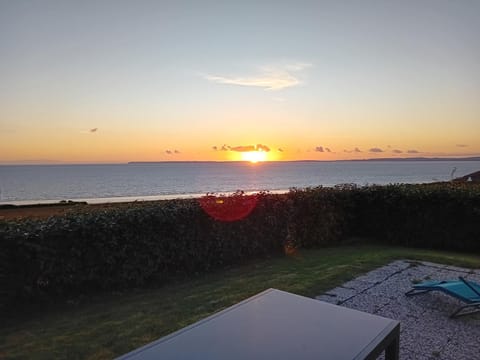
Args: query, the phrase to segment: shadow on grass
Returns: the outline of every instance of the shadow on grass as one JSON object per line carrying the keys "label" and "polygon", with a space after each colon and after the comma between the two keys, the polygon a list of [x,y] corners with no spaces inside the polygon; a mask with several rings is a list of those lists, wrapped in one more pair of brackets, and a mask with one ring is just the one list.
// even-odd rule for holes
{"label": "shadow on grass", "polygon": [[480,269],[480,257],[434,251],[380,246],[349,246],[303,251],[294,256],[280,257],[253,262],[240,266],[173,283],[158,289],[138,290],[134,292],[104,295],[91,298],[77,305],[64,305],[29,314],[28,318],[23,314],[13,314],[7,323],[0,324],[0,358],[13,359],[108,359],[125,353],[225,308],[268,288],[275,288],[312,297],[341,284],[363,273],[397,259],[425,260]]}

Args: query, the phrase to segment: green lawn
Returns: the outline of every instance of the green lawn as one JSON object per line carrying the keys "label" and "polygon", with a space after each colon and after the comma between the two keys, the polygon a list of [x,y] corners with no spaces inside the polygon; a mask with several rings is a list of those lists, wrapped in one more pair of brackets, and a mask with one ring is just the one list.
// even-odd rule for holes
{"label": "green lawn", "polygon": [[23,315],[0,324],[0,358],[15,359],[108,359],[122,354],[196,321],[268,288],[272,287],[307,296],[315,296],[358,275],[396,259],[416,259],[476,268],[480,268],[480,256],[412,249],[377,246],[343,247],[303,251],[297,256],[268,259],[205,275],[198,278],[164,286],[160,289],[139,291],[128,294],[106,295],[85,301],[82,305],[64,306],[27,317]]}

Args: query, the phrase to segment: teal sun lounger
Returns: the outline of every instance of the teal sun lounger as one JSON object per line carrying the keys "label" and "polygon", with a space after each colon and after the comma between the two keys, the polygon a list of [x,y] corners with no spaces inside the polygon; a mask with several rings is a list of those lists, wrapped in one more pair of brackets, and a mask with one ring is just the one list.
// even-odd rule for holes
{"label": "teal sun lounger", "polygon": [[463,277],[459,277],[459,280],[439,281],[429,281],[413,285],[412,289],[405,293],[406,296],[411,296],[421,294],[432,291],[440,291],[446,294],[454,297],[466,303],[466,305],[460,307],[451,314],[450,317],[456,317],[475,313],[480,311],[480,285],[474,282],[465,280]]}

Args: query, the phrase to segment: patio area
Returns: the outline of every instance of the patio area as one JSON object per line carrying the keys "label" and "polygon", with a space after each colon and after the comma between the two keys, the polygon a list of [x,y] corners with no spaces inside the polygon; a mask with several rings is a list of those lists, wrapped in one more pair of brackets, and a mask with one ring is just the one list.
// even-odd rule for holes
{"label": "patio area", "polygon": [[480,271],[433,263],[399,260],[370,272],[316,297],[316,299],[401,321],[400,350],[400,359],[409,360],[441,359],[446,360],[471,360],[480,358],[480,313],[452,319],[449,316],[455,309],[464,304],[454,298],[435,291],[411,297],[407,297],[403,294],[410,289],[414,283],[430,280],[457,280],[459,276],[480,283]]}

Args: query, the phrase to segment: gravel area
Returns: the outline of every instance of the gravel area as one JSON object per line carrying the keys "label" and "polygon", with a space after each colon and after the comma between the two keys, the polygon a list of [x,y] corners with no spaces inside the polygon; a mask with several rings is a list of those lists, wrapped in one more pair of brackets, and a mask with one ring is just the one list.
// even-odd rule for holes
{"label": "gravel area", "polygon": [[480,360],[480,313],[451,319],[450,315],[458,306],[465,305],[461,301],[436,291],[411,297],[407,297],[403,294],[410,289],[413,283],[429,280],[457,280],[459,276],[480,283],[480,270],[474,270],[432,263],[401,260],[370,272],[316,297],[316,299],[401,321],[400,350],[400,360],[422,360],[426,359],[443,360]]}

